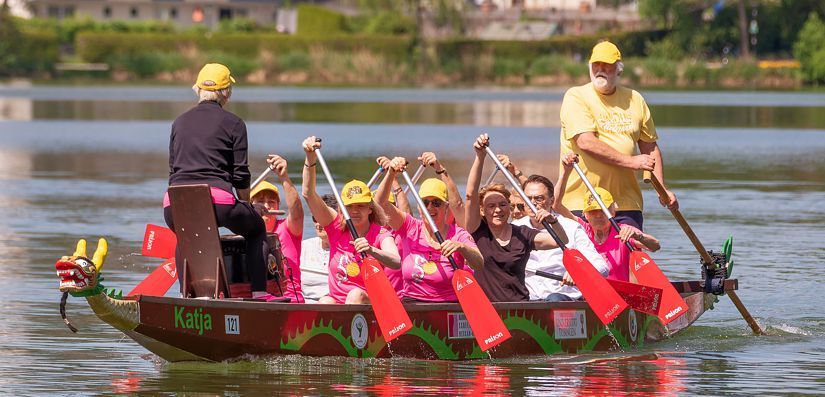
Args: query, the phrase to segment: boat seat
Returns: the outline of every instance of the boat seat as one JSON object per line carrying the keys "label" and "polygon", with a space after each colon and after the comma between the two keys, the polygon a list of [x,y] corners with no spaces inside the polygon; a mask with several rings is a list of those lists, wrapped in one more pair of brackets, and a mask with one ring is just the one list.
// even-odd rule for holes
{"label": "boat seat", "polygon": [[205,297],[212,298],[231,298],[216,218],[209,185],[198,184],[196,185],[179,185],[169,187],[168,191],[180,255],[183,264],[181,274],[184,297],[197,298]]}

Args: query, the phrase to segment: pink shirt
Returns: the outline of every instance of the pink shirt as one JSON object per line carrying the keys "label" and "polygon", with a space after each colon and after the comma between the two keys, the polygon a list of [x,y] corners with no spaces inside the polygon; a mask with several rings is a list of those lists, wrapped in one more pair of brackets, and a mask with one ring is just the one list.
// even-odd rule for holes
{"label": "pink shirt", "polygon": [[[578,220],[593,243],[597,252],[603,256],[610,270],[607,278],[623,281],[629,281],[629,269],[630,251],[622,241],[615,237],[619,234],[611,227],[610,231],[605,241],[602,244],[596,243],[594,230],[590,224],[579,217]],[[635,231],[640,231],[636,228],[629,225],[620,224],[620,226],[630,227]],[[635,240],[631,239],[631,244],[636,245]]]}
{"label": "pink shirt", "polygon": [[[356,255],[349,230],[342,223],[342,215],[338,214],[332,222],[324,228],[328,236],[330,246],[329,275],[329,296],[339,303],[344,303],[347,295],[353,288],[359,288],[366,291],[360,266],[356,259]],[[391,233],[379,225],[372,223],[365,237],[368,243],[375,247],[380,247],[382,241],[387,238],[392,238]]]}
{"label": "pink shirt", "polygon": [[291,303],[305,303],[301,287],[301,278],[300,263],[302,235],[293,235],[288,228],[286,219],[276,219],[273,225],[267,222],[267,233],[276,233],[280,242],[282,252],[286,260],[285,272],[284,276],[286,279],[286,288],[283,292],[283,296],[291,298]]}
{"label": "pink shirt", "polygon": [[[404,282],[402,273],[402,269],[393,269],[388,267],[384,267],[384,271],[387,277],[394,289],[400,297],[403,297],[402,293],[403,293]],[[399,250],[399,254],[402,259],[404,256],[402,248],[402,239],[401,235],[394,231],[390,231],[394,239],[396,246]]]}
{"label": "pink shirt", "polygon": [[[403,237],[403,251],[406,255],[402,261],[402,271],[404,279],[404,285],[403,296],[423,301],[435,302],[458,301],[451,282],[454,271],[447,257],[443,256],[439,251],[431,246],[428,238],[428,234],[423,221],[406,214],[403,224],[398,231]],[[469,233],[461,227],[451,224],[444,238],[465,244],[475,249],[476,245]],[[458,267],[470,270],[461,254],[457,252],[452,255]]]}
{"label": "pink shirt", "polygon": [[[231,205],[235,204],[235,198],[233,194],[219,188],[215,187],[210,187],[210,190],[213,204],[222,204]],[[163,207],[165,208],[171,205],[169,197],[168,192],[164,194],[163,203]]]}

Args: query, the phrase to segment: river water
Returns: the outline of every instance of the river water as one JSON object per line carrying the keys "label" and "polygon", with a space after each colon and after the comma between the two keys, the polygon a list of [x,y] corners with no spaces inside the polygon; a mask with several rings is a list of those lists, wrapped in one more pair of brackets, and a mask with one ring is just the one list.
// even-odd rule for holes
{"label": "river water", "polygon": [[[104,271],[106,286],[129,290],[159,263],[138,256],[145,223],[163,224],[159,203],[166,184],[168,132],[171,119],[193,104],[187,87],[0,87],[0,287],[3,320],[0,325],[0,395],[110,394],[183,395],[472,395],[484,393],[492,395],[683,395],[822,394],[825,390],[825,302],[819,289],[825,287],[825,95],[814,93],[645,92],[661,137],[668,184],[680,199],[683,214],[708,249],[717,249],[730,234],[734,236],[735,277],[740,280],[740,297],[769,335],[755,337],[725,296],[689,330],[667,341],[628,352],[465,362],[427,362],[411,360],[284,357],[232,363],[165,363],[96,318],[82,299],[70,299],[67,310],[80,333],[69,333],[59,316],[55,259],[72,252],[76,239],[106,236],[111,249]],[[289,160],[292,177],[298,180],[302,157],[299,142],[310,133],[325,138],[325,154],[337,179],[370,177],[377,154],[413,156],[434,149],[463,187],[472,156],[471,142],[481,131],[490,133],[494,150],[508,154],[526,171],[555,176],[558,158],[559,108],[563,91],[294,89],[240,88],[228,107],[248,120],[253,173],[263,170],[265,153],[280,153]],[[671,279],[698,279],[698,256],[668,211],[655,204],[655,192],[645,186],[646,230],[661,239],[663,248],[653,256]]]}

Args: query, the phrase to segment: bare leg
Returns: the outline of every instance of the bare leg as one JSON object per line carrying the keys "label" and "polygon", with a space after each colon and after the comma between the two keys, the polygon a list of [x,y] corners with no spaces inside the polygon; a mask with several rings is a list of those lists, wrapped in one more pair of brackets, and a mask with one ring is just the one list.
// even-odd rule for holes
{"label": "bare leg", "polygon": [[319,305],[320,304],[336,304],[335,300],[329,296],[328,295],[326,295],[322,297],[318,300]]}
{"label": "bare leg", "polygon": [[349,292],[346,299],[345,304],[366,304],[370,303],[369,297],[365,291],[359,288],[355,288]]}

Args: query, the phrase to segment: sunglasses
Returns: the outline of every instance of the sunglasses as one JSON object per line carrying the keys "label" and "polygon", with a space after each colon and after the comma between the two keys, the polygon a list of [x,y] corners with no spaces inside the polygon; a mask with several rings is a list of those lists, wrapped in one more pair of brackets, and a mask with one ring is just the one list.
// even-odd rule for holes
{"label": "sunglasses", "polygon": [[432,203],[433,208],[440,208],[444,203],[444,201],[436,199],[431,200],[427,199],[422,199],[422,203],[423,203],[425,207],[429,207]]}
{"label": "sunglasses", "polygon": [[524,210],[525,212],[525,204],[523,203],[518,203],[516,204],[511,204],[511,210],[516,209],[523,212]]}

